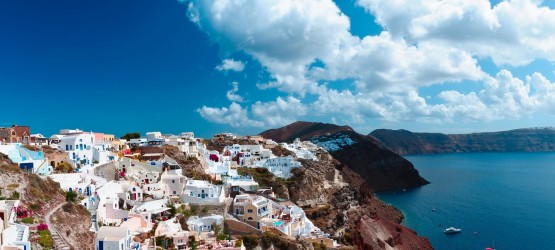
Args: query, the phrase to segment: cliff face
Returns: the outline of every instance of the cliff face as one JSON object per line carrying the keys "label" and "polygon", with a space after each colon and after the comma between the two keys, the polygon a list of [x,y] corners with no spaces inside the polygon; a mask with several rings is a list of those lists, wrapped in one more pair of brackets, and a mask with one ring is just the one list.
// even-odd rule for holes
{"label": "cliff face", "polygon": [[296,122],[282,128],[267,130],[259,135],[280,142],[286,141],[290,142],[297,138],[304,140],[308,140],[326,149],[333,157],[359,175],[365,180],[369,188],[373,191],[382,191],[395,189],[416,187],[429,183],[422,178],[410,162],[391,151],[383,147],[379,141],[372,137],[363,135],[357,133],[351,128],[347,126],[338,126],[330,124],[303,122]]}
{"label": "cliff face", "polygon": [[413,154],[429,154],[446,153],[469,152],[540,152],[555,151],[555,130],[550,128],[522,129],[498,132],[463,134],[418,133],[414,133],[406,130],[393,130],[381,129],[373,131],[369,135],[377,139],[382,142],[384,146],[397,153],[402,155]]}
{"label": "cliff face", "polygon": [[[301,160],[303,167],[294,170],[294,175],[287,182],[290,200],[304,209],[307,215],[318,227],[334,236],[341,244],[353,245],[367,249],[387,249],[391,247],[397,249],[433,249],[426,238],[417,236],[415,232],[399,224],[404,217],[399,210],[382,202],[373,195],[365,179],[344,164],[335,159],[329,153],[321,152],[318,161]],[[368,230],[366,225],[370,225],[374,230]]]}

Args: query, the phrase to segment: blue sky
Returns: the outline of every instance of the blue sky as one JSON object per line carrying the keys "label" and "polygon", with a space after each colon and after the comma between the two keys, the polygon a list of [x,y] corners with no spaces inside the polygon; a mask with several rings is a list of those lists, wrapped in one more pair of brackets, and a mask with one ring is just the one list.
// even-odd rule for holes
{"label": "blue sky", "polygon": [[417,1],[354,0],[338,1],[261,1],[246,5],[240,1],[122,1],[0,1],[0,99],[5,106],[0,111],[0,127],[15,124],[31,125],[32,130],[48,136],[63,128],[77,128],[121,135],[130,131],[176,133],[191,130],[204,137],[225,131],[248,134],[302,120],[347,124],[365,134],[376,128],[400,128],[418,131],[457,133],[552,125],[554,121],[555,91],[553,61],[555,57],[555,14],[552,3],[522,0],[505,2],[471,1],[429,1],[425,6]]}

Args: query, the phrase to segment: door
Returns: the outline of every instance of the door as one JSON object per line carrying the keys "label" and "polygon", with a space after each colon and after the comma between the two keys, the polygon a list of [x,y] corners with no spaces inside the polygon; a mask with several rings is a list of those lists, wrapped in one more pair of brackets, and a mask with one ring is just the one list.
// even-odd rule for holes
{"label": "door", "polygon": [[103,241],[99,241],[98,246],[98,250],[103,250]]}

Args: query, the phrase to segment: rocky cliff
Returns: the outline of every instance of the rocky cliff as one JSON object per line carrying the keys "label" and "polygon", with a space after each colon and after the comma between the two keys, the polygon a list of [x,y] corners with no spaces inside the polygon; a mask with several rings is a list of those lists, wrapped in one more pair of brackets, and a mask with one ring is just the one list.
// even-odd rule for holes
{"label": "rocky cliff", "polygon": [[359,175],[365,180],[369,188],[373,191],[382,191],[395,189],[408,188],[420,186],[429,183],[422,178],[410,162],[393,152],[382,146],[380,142],[374,138],[370,136],[361,135],[348,126],[339,126],[331,124],[308,122],[296,122],[281,128],[268,130],[261,133],[261,136],[272,139],[279,142],[290,142],[297,138],[304,140],[308,140],[326,149],[333,157]]}
{"label": "rocky cliff", "polygon": [[419,133],[415,133],[405,130],[395,130],[381,129],[373,131],[368,135],[377,139],[387,148],[401,155],[414,154],[429,154],[446,153],[469,152],[538,152],[555,151],[555,129],[551,128],[534,128],[530,129],[520,129],[497,132],[462,134]]}

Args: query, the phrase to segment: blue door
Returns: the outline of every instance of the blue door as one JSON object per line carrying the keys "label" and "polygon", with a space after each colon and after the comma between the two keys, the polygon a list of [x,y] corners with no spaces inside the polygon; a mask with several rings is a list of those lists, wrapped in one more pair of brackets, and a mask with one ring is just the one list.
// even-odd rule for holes
{"label": "blue door", "polygon": [[98,248],[98,250],[103,250],[103,241],[99,241]]}

